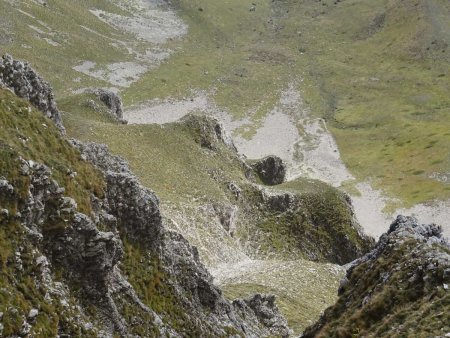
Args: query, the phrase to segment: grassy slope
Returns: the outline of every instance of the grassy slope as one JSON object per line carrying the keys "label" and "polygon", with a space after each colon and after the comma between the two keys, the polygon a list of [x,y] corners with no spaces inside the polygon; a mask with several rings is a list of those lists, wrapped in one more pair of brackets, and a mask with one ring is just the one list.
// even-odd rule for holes
{"label": "grassy slope", "polygon": [[[225,197],[223,190],[219,188],[209,173],[209,169],[215,168],[224,175],[223,179],[234,180],[241,180],[245,177],[239,166],[229,164],[236,164],[236,159],[226,152],[213,152],[200,147],[195,141],[190,130],[184,129],[181,125],[173,124],[167,126],[151,125],[125,125],[109,122],[107,118],[89,108],[86,104],[86,95],[82,95],[60,103],[61,108],[68,111],[64,114],[65,124],[70,135],[79,139],[99,142],[108,144],[113,152],[124,156],[129,162],[133,171],[139,176],[143,184],[153,189],[162,200],[168,200],[174,202],[188,202],[193,198],[203,198],[208,200],[212,198],[220,199]],[[81,113],[83,117],[83,121],[78,120]]]}
{"label": "grassy slope", "polygon": [[[18,100],[16,96],[8,91],[0,89],[0,123],[1,175],[12,181],[22,179],[17,170],[18,161],[11,161],[19,157],[47,165],[52,170],[53,178],[65,188],[67,195],[72,197],[77,201],[80,211],[89,214],[91,194],[102,197],[104,185],[102,174],[80,159],[79,153],[66,141],[62,139],[52,121],[43,117],[41,113],[29,108],[28,103],[22,100]],[[73,179],[69,174],[76,171],[77,175]],[[55,153],[61,156],[55,157]]]}
{"label": "grassy slope", "polygon": [[[42,272],[35,262],[39,255],[16,214],[28,196],[29,177],[20,174],[20,162],[16,159],[20,156],[25,159],[44,163],[52,169],[52,178],[58,181],[65,189],[65,194],[74,198],[83,212],[89,213],[91,193],[101,197],[103,193],[103,176],[80,158],[79,153],[72,148],[67,141],[61,139],[59,131],[50,120],[42,116],[42,113],[29,108],[28,104],[8,91],[0,89],[0,176],[5,178],[16,188],[14,197],[0,196],[0,209],[8,209],[10,217],[0,214],[0,310],[3,314],[3,336],[14,336],[19,334],[22,329],[23,320],[32,308],[40,310],[30,334],[36,336],[56,336],[59,329],[76,336],[92,336],[92,332],[84,332],[83,328],[74,324],[71,319],[78,314],[74,307],[64,307],[60,301],[48,302],[45,298],[47,291],[46,286],[37,282],[41,279]],[[56,281],[60,280],[59,270],[55,269],[52,277]],[[73,178],[67,174],[67,170],[75,171],[79,174]],[[71,305],[77,305],[75,298],[68,299]],[[17,259],[21,260],[22,269],[17,268]],[[43,224],[44,231],[50,225]]]}
{"label": "grassy slope", "polygon": [[[402,198],[406,204],[450,196],[449,187],[426,178],[432,171],[449,172],[450,164],[447,155],[449,151],[448,96],[449,85],[446,55],[431,43],[435,32],[430,28],[443,25],[429,21],[436,14],[421,1],[418,6],[410,6],[412,1],[366,1],[346,0],[335,5],[330,1],[294,1],[272,2],[278,9],[274,13],[267,2],[258,1],[256,11],[250,13],[251,4],[239,1],[215,2],[205,0],[189,1],[180,0],[175,3],[181,14],[190,26],[190,34],[181,42],[168,43],[178,51],[171,59],[123,93],[126,103],[131,104],[156,97],[188,95],[192,88],[218,89],[215,98],[220,106],[228,109],[237,116],[245,115],[251,108],[258,107],[254,120],[264,115],[277,100],[279,91],[289,82],[300,76],[304,79],[301,88],[308,103],[316,114],[326,117],[338,142],[345,161],[360,180],[371,176],[377,185],[387,187],[392,195]],[[197,170],[223,162],[211,154],[206,157],[207,166],[197,160],[204,152],[187,139],[187,134],[171,132],[170,127],[146,126],[123,126],[102,123],[103,116],[80,122],[84,109],[68,109],[80,102],[78,97],[68,97],[60,104],[72,113],[65,116],[69,135],[108,143],[114,151],[127,157],[145,184],[152,187],[161,197],[174,200],[215,196],[219,199],[224,193],[213,185],[211,176]],[[79,38],[52,53],[53,47],[35,38],[23,24],[30,18],[11,10],[7,2],[1,1],[0,13],[9,13],[16,26],[15,42],[5,47],[17,57],[31,60],[35,67],[53,83],[59,94],[68,94],[67,78],[81,77],[82,82],[73,86],[106,85],[67,69],[82,60],[88,59],[104,63],[127,60],[126,52],[112,48],[104,39],[81,30],[72,20],[82,20],[83,24],[109,36],[124,36],[86,13],[86,9],[96,4],[111,12],[118,11],[102,1],[88,2],[82,10],[77,6],[72,19],[64,12],[70,4],[62,1],[49,2],[57,8],[48,19],[36,5],[29,5],[29,11],[58,25],[57,29],[67,33],[78,32]],[[383,28],[379,30],[369,24],[389,7]],[[445,9],[445,0],[429,1]],[[204,186],[208,191],[191,191],[194,186]],[[241,178],[241,173],[228,173],[233,180]],[[34,51],[23,48],[23,43],[35,46]],[[190,159],[181,155],[192,153]]]}
{"label": "grassy slope", "polygon": [[339,280],[343,277],[344,269],[340,270],[331,265],[300,260],[289,262],[281,263],[281,268],[273,269],[269,268],[260,272],[252,273],[251,271],[248,276],[243,277],[239,282],[223,286],[224,295],[231,299],[249,296],[255,292],[277,295],[277,305],[288,321],[289,325],[298,335],[309,325],[317,321],[323,308],[328,304],[332,304],[337,300],[336,289],[339,285]]}
{"label": "grassy slope", "polygon": [[[165,47],[176,51],[169,60],[123,92],[126,104],[137,103],[157,97],[183,97],[198,89],[212,90],[219,106],[238,116],[250,115],[255,127],[279,99],[279,93],[290,81],[298,84],[314,114],[327,118],[346,164],[359,180],[371,179],[375,186],[385,189],[391,196],[400,198],[399,204],[408,205],[438,198],[450,198],[450,186],[428,177],[435,173],[447,175],[450,169],[449,97],[448,50],[450,31],[448,23],[449,5],[445,0],[418,1],[348,0],[335,3],[329,0],[277,1],[256,1],[255,11],[249,11],[253,3],[238,1],[178,0],[173,3],[179,14],[189,25],[189,34],[182,40],[169,41]],[[68,94],[70,89],[93,85],[108,85],[70,69],[82,60],[90,60],[104,65],[112,62],[129,61],[133,59],[124,48],[113,47],[110,39],[133,41],[136,48],[146,48],[143,44],[101,22],[87,11],[94,7],[124,15],[130,15],[107,1],[91,0],[78,5],[56,0],[49,2],[49,9],[31,2],[24,2],[20,7],[37,18],[33,19],[13,9],[6,1],[0,2],[1,13],[7,13],[3,27],[14,26],[13,42],[5,45],[4,50],[29,61],[56,87],[58,94]],[[40,26],[38,19],[49,23],[53,31],[49,36],[62,44],[58,47],[52,47],[42,40],[28,25]],[[85,31],[80,25],[93,29],[107,38]],[[80,83],[67,82],[79,77]]]}
{"label": "grassy slope", "polygon": [[[448,94],[449,82],[448,65],[450,51],[444,47],[438,48],[439,42],[448,41],[448,36],[441,36],[431,27],[431,23],[438,14],[429,10],[429,4],[441,5],[441,15],[450,16],[448,3],[438,0],[429,2],[397,1],[347,1],[337,6],[325,6],[325,13],[310,21],[313,26],[305,35],[307,54],[311,54],[309,70],[321,91],[321,100],[311,100],[315,111],[326,117],[336,138],[345,162],[356,176],[361,179],[372,178],[376,187],[383,187],[393,196],[401,198],[408,205],[436,198],[449,198],[450,187],[429,178],[434,172],[448,173],[450,166],[448,155],[450,148],[449,117],[450,111]],[[379,17],[385,17],[382,25]]]}
{"label": "grassy slope", "polygon": [[[259,254],[276,254],[293,258],[308,257],[305,252],[317,252],[317,260],[332,259],[326,243],[336,245],[336,240],[333,236],[339,234],[346,234],[356,246],[364,248],[365,244],[358,235],[356,230],[349,226],[352,218],[345,199],[342,193],[322,182],[300,179],[273,189],[277,191],[290,191],[297,194],[303,210],[284,212],[277,210],[269,210],[262,198],[245,176],[242,164],[235,153],[219,141],[214,145],[217,149],[212,150],[197,143],[199,128],[188,127],[187,123],[173,123],[162,126],[156,125],[125,125],[108,121],[106,117],[86,104],[87,95],[80,95],[74,100],[62,101],[61,108],[65,110],[64,119],[68,134],[82,140],[102,142],[108,144],[113,152],[125,157],[129,162],[132,169],[140,178],[144,185],[151,187],[161,199],[163,206],[170,206],[172,211],[176,211],[175,204],[181,210],[185,218],[192,217],[192,228],[198,227],[205,222],[209,223],[213,220],[201,220],[200,213],[197,209],[206,206],[236,205],[240,211],[238,222],[244,225],[238,225],[236,235],[246,242],[261,241],[253,245]],[[242,188],[242,198],[237,200],[226,186],[231,182]],[[351,260],[352,253],[348,258],[344,252],[341,258],[346,261]],[[255,226],[263,232],[255,234]],[[196,244],[202,247],[206,244],[201,242]],[[322,243],[320,251],[317,243]],[[78,119],[81,113],[83,120]],[[208,259],[206,253],[203,258]]]}
{"label": "grassy slope", "polygon": [[190,25],[189,34],[178,47],[182,50],[156,70],[144,77],[123,94],[127,103],[139,102],[150,97],[181,96],[188,94],[192,90],[203,89],[216,91],[214,98],[220,107],[226,108],[236,116],[242,116],[251,111],[255,111],[256,118],[263,116],[271,109],[279,95],[278,91],[288,82],[291,71],[287,66],[294,66],[292,51],[277,43],[271,33],[267,20],[271,14],[270,4],[265,1],[256,1],[256,12],[248,11],[252,3],[235,0],[225,2],[200,0],[192,1],[179,0],[174,3],[180,15]]}
{"label": "grassy slope", "polygon": [[[108,1],[100,0],[91,0],[78,2],[58,0],[47,1],[48,5],[43,6],[33,1],[25,1],[12,5],[6,1],[0,1],[0,17],[6,24],[0,28],[1,33],[10,36],[12,41],[3,44],[0,50],[11,54],[16,58],[26,60],[51,83],[59,97],[71,94],[71,89],[83,88],[89,86],[108,86],[108,83],[85,75],[71,69],[86,60],[96,62],[101,65],[116,62],[132,61],[133,57],[119,43],[117,47],[112,44],[122,41],[134,41],[133,37],[110,27],[88,11],[94,8],[123,15],[129,15]],[[59,43],[59,46],[52,46],[43,39],[47,38]],[[30,26],[38,28],[42,33],[35,32]],[[146,47],[143,42],[141,48]],[[80,26],[87,27],[89,31]]]}
{"label": "grassy slope", "polygon": [[[74,100],[62,101],[60,107],[65,110],[64,119],[68,134],[83,140],[93,140],[107,143],[112,151],[127,158],[133,171],[137,173],[144,184],[152,188],[160,198],[163,209],[178,222],[186,222],[185,234],[191,242],[198,247],[202,260],[208,265],[215,266],[215,255],[228,254],[228,250],[241,251],[244,245],[248,253],[259,259],[266,256],[283,260],[292,260],[286,269],[282,261],[272,269],[276,276],[269,281],[264,275],[245,278],[265,278],[265,284],[257,283],[253,280],[235,284],[226,284],[225,291],[229,298],[246,296],[252,291],[274,292],[278,296],[281,310],[288,317],[290,325],[299,333],[306,326],[316,320],[320,312],[335,300],[335,292],[340,276],[331,265],[300,260],[315,252],[317,261],[326,261],[329,246],[337,240],[330,237],[327,229],[331,223],[337,232],[343,231],[358,245],[362,245],[354,229],[348,229],[350,216],[341,193],[321,182],[300,180],[282,185],[280,189],[298,194],[305,208],[302,212],[282,213],[266,209],[259,194],[250,185],[236,156],[223,145],[215,143],[216,150],[205,148],[196,143],[197,133],[182,123],[174,123],[163,126],[153,125],[124,125],[112,122],[100,112],[92,110],[86,103],[90,96],[80,95]],[[238,205],[240,212],[235,237],[231,237],[222,230],[218,231],[212,226],[214,215],[205,216],[202,210],[208,205]],[[233,182],[242,188],[241,198],[237,201],[226,187],[227,182]],[[313,291],[320,289],[322,297],[317,297]]]}
{"label": "grassy slope", "polygon": [[[82,159],[79,152],[73,148],[49,119],[44,117],[42,113],[31,108],[27,102],[18,98],[8,90],[0,89],[0,178],[4,178],[15,187],[14,196],[0,194],[0,311],[4,314],[0,321],[3,326],[2,336],[18,336],[22,328],[23,320],[31,309],[39,309],[39,314],[29,334],[39,337],[53,337],[63,333],[76,337],[89,337],[98,335],[97,330],[98,309],[94,303],[82,301],[79,290],[80,281],[67,280],[64,269],[54,262],[50,262],[49,274],[55,282],[60,282],[67,286],[68,303],[72,306],[66,307],[55,295],[55,291],[51,291],[53,302],[45,298],[51,285],[42,282],[43,275],[42,266],[36,264],[37,258],[48,253],[39,241],[33,240],[29,232],[20,222],[19,212],[28,197],[30,186],[30,177],[20,173],[21,166],[18,157],[47,165],[51,170],[53,179],[65,189],[64,196],[75,198],[80,212],[91,215],[91,202],[92,194],[103,199],[105,183],[103,176],[95,167]],[[155,253],[142,250],[139,245],[122,236],[124,247],[124,256],[120,264],[120,268],[144,303],[158,313],[166,323],[188,337],[195,337],[207,334],[200,331],[200,325],[187,318],[185,305],[176,297],[172,277],[165,273]],[[121,294],[115,300],[119,311],[130,325],[129,329],[132,334],[148,337],[159,335],[153,323],[154,317]],[[45,243],[54,231],[64,231],[63,227],[54,228],[53,222],[49,221],[40,225]],[[76,319],[80,317],[80,312],[83,317],[83,322],[93,322],[94,330],[85,330]],[[135,318],[142,318],[145,324],[135,325]],[[77,172],[75,178],[67,173]],[[5,217],[4,209],[9,211]]]}
{"label": "grassy slope", "polygon": [[354,174],[361,180],[371,179],[377,188],[384,188],[391,196],[400,198],[399,204],[408,205],[450,196],[450,187],[429,177],[434,173],[447,174],[450,168],[449,100],[447,95],[449,86],[448,62],[450,52],[445,45],[449,43],[450,28],[448,24],[449,4],[442,0],[424,1],[369,1],[351,0],[335,4],[331,1],[275,1],[271,7],[264,1],[257,2],[256,12],[249,12],[250,4],[234,1],[215,3],[208,1],[180,1],[176,2],[181,14],[190,26],[190,34],[182,43],[182,50],[161,67],[144,78],[125,93],[126,102],[130,103],[142,100],[146,97],[183,96],[193,89],[216,89],[215,98],[218,104],[238,116],[247,115],[252,107],[258,111],[252,118],[257,122],[273,105],[281,89],[289,82],[301,77],[304,81],[300,86],[314,113],[327,119],[336,138],[345,162]]}

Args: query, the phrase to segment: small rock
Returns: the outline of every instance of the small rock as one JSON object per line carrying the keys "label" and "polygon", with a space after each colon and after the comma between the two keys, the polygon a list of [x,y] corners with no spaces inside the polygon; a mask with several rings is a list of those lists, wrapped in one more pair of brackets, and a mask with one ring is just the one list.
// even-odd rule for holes
{"label": "small rock", "polygon": [[34,309],[31,309],[28,315],[28,319],[31,320],[33,320],[38,316],[39,312],[37,309],[33,308]]}
{"label": "small rock", "polygon": [[241,189],[238,185],[233,182],[231,182],[228,184],[228,188],[234,195],[238,200],[241,194]]}
{"label": "small rock", "polygon": [[450,268],[446,268],[448,269],[445,269],[443,275],[444,279],[445,279],[449,278],[450,280]]}
{"label": "small rock", "polygon": [[30,324],[25,320],[24,321],[22,324],[22,325],[21,329],[20,334],[24,336],[27,336],[31,329],[32,328]]}

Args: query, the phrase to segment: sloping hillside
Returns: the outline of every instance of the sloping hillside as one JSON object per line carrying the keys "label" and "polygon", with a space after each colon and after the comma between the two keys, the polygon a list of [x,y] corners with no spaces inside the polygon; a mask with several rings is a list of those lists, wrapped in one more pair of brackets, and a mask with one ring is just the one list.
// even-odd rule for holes
{"label": "sloping hillside", "polygon": [[[160,152],[158,163],[150,156],[151,164],[141,160],[134,163],[147,166],[142,176],[152,184],[152,169],[173,174],[164,180],[153,181],[166,199],[163,222],[158,199],[154,193],[141,185],[122,158],[110,154],[104,145],[65,140],[63,133],[71,131],[70,117],[66,129],[61,124],[60,113],[54,101],[50,86],[38,76],[30,66],[5,56],[0,65],[0,83],[44,110],[38,112],[5,88],[1,90],[2,189],[3,265],[5,288],[3,327],[7,336],[25,332],[47,330],[50,335],[59,333],[99,335],[102,330],[108,334],[158,336],[168,332],[173,336],[224,335],[241,332],[248,336],[286,335],[289,331],[271,296],[239,294],[248,298],[231,303],[225,299],[200,261],[202,258],[211,267],[221,263],[232,266],[246,260],[271,257],[279,269],[289,260],[296,260],[296,273],[317,266],[319,279],[325,290],[332,290],[340,275],[340,268],[300,260],[306,259],[344,263],[356,258],[370,248],[372,242],[363,235],[355,220],[347,196],[321,182],[298,181],[298,186],[287,185],[284,190],[267,190],[257,184],[262,174],[239,157],[233,145],[217,121],[203,116],[192,116],[170,127],[149,126],[152,138],[141,139],[144,127],[127,136],[128,141],[137,138],[137,143]],[[133,130],[111,116],[107,106],[93,94],[81,96],[78,108],[83,110],[86,136],[78,126],[80,137],[87,138],[94,131],[118,128],[110,134],[120,138],[121,128],[130,134]],[[75,313],[57,313],[51,306],[41,314],[43,328],[35,322],[42,309],[46,289],[58,288],[49,302],[67,304],[71,298],[76,306]],[[204,180],[195,190],[191,187],[173,189],[171,194],[161,187],[188,179],[187,174]],[[197,167],[185,165],[170,169],[171,163],[167,149],[188,148],[177,155],[174,163],[196,160]],[[315,319],[322,308],[334,298],[330,291],[319,306],[310,303],[307,320]],[[293,311],[313,301],[300,295],[296,306],[283,309]],[[84,316],[85,327],[74,325],[75,316]],[[20,303],[31,291],[37,298]],[[27,290],[18,287],[26,278],[30,284]],[[195,207],[205,208],[206,214],[195,214]],[[253,291],[272,291],[271,284]],[[43,116],[51,106],[51,120]],[[198,249],[192,246],[182,237],[183,233]],[[206,230],[202,222],[211,222],[210,229]],[[294,329],[303,328],[307,322],[300,322]],[[281,279],[274,279],[274,289]]]}
{"label": "sloping hillside", "polygon": [[[270,297],[251,296],[254,292],[273,293],[278,297],[277,304],[296,334],[315,321],[322,310],[334,302],[345,264],[367,252],[373,245],[358,223],[373,236],[381,235],[393,214],[400,212],[443,223],[444,233],[450,234],[450,103],[448,93],[450,86],[450,3],[446,0],[257,0],[253,1],[181,0],[90,0],[82,1],[0,0],[0,51],[30,62],[54,87],[60,115],[48,84],[38,96],[31,90],[36,80],[4,72],[5,59],[0,60],[0,86],[12,87],[57,124],[58,128],[8,91],[2,90],[0,137],[3,154],[0,172],[3,181],[0,220],[5,224],[2,254],[7,298],[19,312],[2,309],[9,324],[3,327],[11,336],[31,324],[31,330],[96,335],[115,332],[150,336],[157,331],[185,335],[266,335],[287,330]],[[101,305],[91,310],[79,288],[92,282],[92,270],[85,275],[64,275],[76,266],[86,267],[86,259],[58,261],[59,249],[47,243],[66,239],[79,231],[75,221],[66,226],[66,212],[84,215],[89,228],[88,247],[99,238],[103,252],[92,258],[107,278],[99,280]],[[68,301],[70,310],[44,306],[46,288],[34,290],[41,278],[34,272],[40,253],[49,261],[51,282],[63,284],[63,296],[55,294],[53,303]],[[144,196],[155,213],[150,216],[138,208],[137,226],[147,229],[141,211],[150,219],[158,247],[139,241],[154,234],[130,230],[123,202]],[[39,188],[33,195],[33,179],[49,187],[50,197]],[[115,298],[123,286],[132,301]],[[259,315],[266,310],[271,314],[273,327]],[[115,178],[128,177],[117,191]],[[82,327],[71,321],[78,316],[87,324]],[[33,209],[32,217],[21,216],[27,207]],[[266,173],[279,175],[268,185]],[[20,175],[23,165],[31,168],[27,175]],[[28,189],[36,203],[30,207]],[[254,297],[233,303],[235,297]],[[27,245],[30,236],[40,237]],[[122,120],[122,109],[130,124]],[[133,288],[121,284],[125,278]],[[110,224],[108,214],[117,219]],[[332,327],[326,334],[337,334]]]}
{"label": "sloping hillside", "polygon": [[[295,304],[280,309],[292,314],[290,318],[297,323],[293,326],[299,333],[309,321],[314,320],[325,306],[334,300],[334,290],[338,284],[342,271],[341,267],[308,262],[303,259],[325,262],[347,263],[369,249],[371,242],[364,236],[355,220],[347,196],[331,186],[318,181],[303,179],[277,186],[267,187],[256,184],[261,182],[253,169],[239,157],[233,147],[220,136],[223,131],[216,121],[200,116],[192,115],[179,122],[162,126],[154,125],[125,126],[112,120],[100,109],[101,103],[93,96],[80,96],[77,102],[64,102],[63,108],[69,110],[64,115],[68,133],[87,141],[95,140],[109,144],[112,151],[129,159],[131,168],[139,175],[146,186],[152,187],[161,199],[161,207],[169,228],[182,234],[198,248],[201,259],[212,271],[219,285],[225,285],[232,295],[247,296],[252,288],[243,290],[238,286],[234,289],[234,281],[222,281],[219,276],[239,270],[244,263],[247,273],[257,272],[261,264],[269,264],[278,270],[287,266],[293,267],[284,274],[258,285],[253,284],[253,290],[272,292],[288,305],[290,299],[295,299]],[[301,291],[297,291],[300,284],[288,282],[295,276],[300,276],[304,273],[313,274],[326,290],[324,299],[318,302],[313,298],[305,298],[303,294],[312,288],[308,281],[304,283]],[[297,310],[305,307],[310,309],[305,316],[306,320],[299,322],[293,317]],[[242,275],[238,285],[248,278]],[[83,121],[72,121],[83,115]]]}

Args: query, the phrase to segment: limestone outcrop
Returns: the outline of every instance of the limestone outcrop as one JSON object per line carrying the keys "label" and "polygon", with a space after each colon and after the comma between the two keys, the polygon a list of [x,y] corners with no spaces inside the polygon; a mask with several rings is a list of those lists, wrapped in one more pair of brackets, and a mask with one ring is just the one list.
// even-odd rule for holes
{"label": "limestone outcrop", "polygon": [[320,321],[306,330],[302,337],[329,337],[338,336],[342,337],[355,335],[371,337],[424,336],[445,336],[450,334],[449,290],[450,284],[450,244],[442,235],[442,229],[434,224],[419,224],[415,218],[399,216],[390,226],[388,232],[382,235],[375,248],[370,252],[351,263],[339,290],[339,298],[336,304],[326,310]]}
{"label": "limestone outcrop", "polygon": [[98,97],[100,101],[104,103],[108,110],[109,115],[115,120],[124,124],[128,123],[123,118],[123,112],[122,101],[119,95],[111,91],[104,89],[98,89],[100,88],[92,90],[92,93]]}
{"label": "limestone outcrop", "polygon": [[13,91],[16,95],[29,101],[35,107],[44,113],[48,117],[53,120],[59,129],[64,133],[64,127],[62,121],[61,114],[58,109],[54,98],[53,91],[49,83],[42,79],[28,63],[16,60],[15,60],[9,55],[4,55],[0,60],[0,84]]}
{"label": "limestone outcrop", "polygon": [[128,168],[125,161],[118,156],[110,155],[105,146],[92,143],[84,144],[78,141],[71,141],[81,152],[81,156],[90,161],[104,171],[107,185],[106,190],[106,198],[107,212],[116,218],[119,231],[129,239],[140,244],[159,260],[162,268],[168,276],[174,292],[192,321],[196,318],[202,320],[205,333],[209,330],[219,335],[224,334],[223,327],[235,328],[238,332],[243,330],[248,337],[256,337],[289,332],[287,324],[271,300],[270,307],[272,309],[269,316],[270,320],[256,313],[257,306],[246,306],[245,311],[240,307],[238,312],[222,295],[221,291],[213,283],[212,277],[200,261],[197,249],[189,244],[180,234],[165,230],[159,208],[159,201],[153,192],[139,184],[137,179]]}
{"label": "limestone outcrop", "polygon": [[269,185],[274,185],[281,184],[285,180],[286,172],[286,166],[282,160],[282,159],[276,156],[268,156],[258,161],[254,164],[252,166],[254,170],[257,174],[263,183]]}
{"label": "limestone outcrop", "polygon": [[[9,304],[16,297],[33,294],[33,308],[11,304],[8,311],[0,320],[0,335],[12,336],[34,334],[49,336],[60,335],[109,337],[114,335],[154,337],[159,336],[182,337],[187,333],[196,336],[222,336],[243,335],[247,337],[262,337],[289,332],[286,322],[273,303],[236,308],[213,283],[212,277],[201,262],[197,250],[180,234],[166,230],[156,194],[142,185],[122,158],[110,154],[106,146],[73,140],[69,143],[54,127],[42,126],[43,119],[30,109],[26,123],[39,126],[39,135],[50,148],[43,157],[38,146],[34,153],[53,163],[57,168],[51,168],[34,159],[21,157],[13,144],[1,143],[0,152],[6,160],[0,167],[5,177],[0,177],[0,227],[7,232],[7,242],[1,244],[3,268],[0,273],[7,275],[8,296],[5,301]],[[29,93],[37,89],[26,82],[30,79],[42,80],[26,65],[15,62],[6,56],[6,64],[33,74],[29,77],[14,73],[25,82],[14,82],[16,91],[31,102],[35,99]],[[50,91],[38,109],[57,123],[61,123]],[[100,190],[91,190],[92,182],[76,179],[86,170],[103,181]],[[32,291],[18,291],[17,286],[26,279]],[[214,131],[218,141],[223,142],[218,129]],[[71,166],[79,167],[81,172],[72,171]],[[261,316],[264,306],[271,309]],[[52,153],[59,160],[53,162]],[[55,306],[49,309],[46,302]],[[23,117],[16,115],[14,121]],[[5,298],[0,289],[0,297]],[[51,90],[44,86],[43,91]],[[84,205],[79,206],[76,199]]]}

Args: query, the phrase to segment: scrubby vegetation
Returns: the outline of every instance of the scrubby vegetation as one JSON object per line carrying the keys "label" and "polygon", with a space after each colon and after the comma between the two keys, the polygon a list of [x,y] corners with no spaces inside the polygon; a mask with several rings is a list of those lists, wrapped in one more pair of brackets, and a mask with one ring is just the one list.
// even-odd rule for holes
{"label": "scrubby vegetation", "polygon": [[305,258],[323,260],[323,259],[340,264],[353,260],[355,250],[362,253],[370,249],[370,241],[361,235],[362,231],[357,224],[351,208],[351,203],[348,196],[336,189],[320,181],[304,179],[298,179],[276,187],[273,192],[288,192],[293,200],[287,203],[287,207],[283,207],[283,201],[280,208],[279,201],[268,203],[274,205],[270,208],[266,215],[257,225],[266,235],[261,243],[262,249],[271,252],[284,252],[288,257],[297,252],[301,253]]}
{"label": "scrubby vegetation", "polygon": [[[44,164],[52,169],[53,178],[61,184],[66,190],[66,194],[74,198],[82,212],[90,214],[90,203],[91,193],[102,198],[104,185],[102,174],[80,158],[80,154],[64,139],[60,135],[52,121],[44,117],[41,113],[30,107],[28,103],[19,99],[9,91],[0,89],[0,143],[1,158],[0,167],[2,175],[12,182],[19,182],[24,179],[19,172],[19,163],[17,159],[21,157],[26,160],[30,160]],[[26,197],[27,190],[20,192],[22,198]]]}
{"label": "scrubby vegetation", "polygon": [[416,337],[445,336],[450,332],[450,295],[448,290],[450,279],[450,256],[448,252],[449,244],[443,240],[437,226],[433,225],[418,225],[416,221],[399,216],[387,235],[383,236],[374,251],[355,262],[348,271],[346,282],[341,284],[337,303],[326,310],[323,317],[313,326],[306,330],[304,337],[345,337],[358,336],[373,337],[412,336]]}

